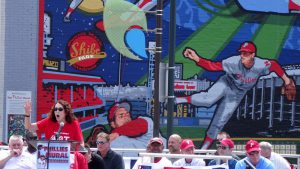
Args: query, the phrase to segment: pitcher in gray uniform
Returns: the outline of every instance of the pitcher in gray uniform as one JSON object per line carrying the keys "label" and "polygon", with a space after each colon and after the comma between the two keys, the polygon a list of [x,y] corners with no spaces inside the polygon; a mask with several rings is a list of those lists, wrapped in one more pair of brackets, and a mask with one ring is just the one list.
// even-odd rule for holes
{"label": "pitcher in gray uniform", "polygon": [[224,71],[226,74],[222,76],[206,91],[201,92],[185,97],[179,97],[175,99],[176,103],[189,103],[198,106],[210,107],[215,104],[217,105],[213,118],[207,131],[205,139],[202,145],[202,149],[208,149],[216,138],[218,133],[220,132],[231,117],[245,95],[257,82],[260,77],[274,72],[283,80],[286,85],[295,82],[290,78],[289,78],[279,64],[274,60],[269,60],[256,57],[256,48],[255,43],[248,41],[242,43],[238,51],[240,54],[236,56],[232,56],[220,62],[211,61],[200,56],[192,48],[186,48],[183,52],[184,57],[195,61],[197,65],[209,71]]}

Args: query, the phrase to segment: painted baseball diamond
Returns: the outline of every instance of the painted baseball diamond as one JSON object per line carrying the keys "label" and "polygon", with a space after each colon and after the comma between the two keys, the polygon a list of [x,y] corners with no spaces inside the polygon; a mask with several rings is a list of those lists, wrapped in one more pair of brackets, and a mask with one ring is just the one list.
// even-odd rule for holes
{"label": "painted baseball diamond", "polygon": [[[250,138],[270,138],[281,143],[292,141],[295,148],[289,150],[292,154],[297,152],[300,124],[299,117],[300,109],[298,91],[299,87],[300,47],[300,3],[296,0],[277,0],[273,2],[258,0],[253,1],[235,0],[181,0],[176,2],[176,37],[174,87],[176,97],[175,102],[173,131],[187,138],[192,138],[201,147],[205,149],[211,146],[218,132],[225,131],[238,141]],[[97,133],[104,131],[111,135],[113,147],[122,147],[143,148],[153,133],[153,104],[154,58],[156,18],[156,0],[69,0],[56,2],[48,0],[42,0],[40,4],[38,93],[37,106],[37,120],[45,118],[53,103],[60,98],[70,102],[79,121],[85,137],[85,141],[94,146]],[[163,4],[163,36],[162,61],[168,63],[169,26],[170,18],[170,0],[165,0]],[[160,131],[161,137],[166,137],[167,112],[162,101],[161,106]],[[296,96],[288,100],[281,87],[289,83],[294,84]],[[243,57],[252,59],[251,65],[244,64]],[[134,144],[124,144],[125,140],[135,140]],[[199,61],[193,59],[197,54]]]}

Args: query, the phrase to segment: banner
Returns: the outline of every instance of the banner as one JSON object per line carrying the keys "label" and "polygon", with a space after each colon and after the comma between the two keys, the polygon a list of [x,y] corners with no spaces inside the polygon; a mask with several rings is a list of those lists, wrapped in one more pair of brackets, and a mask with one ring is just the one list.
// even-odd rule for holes
{"label": "banner", "polygon": [[47,169],[47,165],[49,165],[49,168],[69,169],[70,167],[70,143],[66,142],[60,143],[62,142],[41,142],[37,144],[38,153],[37,158],[37,169]]}

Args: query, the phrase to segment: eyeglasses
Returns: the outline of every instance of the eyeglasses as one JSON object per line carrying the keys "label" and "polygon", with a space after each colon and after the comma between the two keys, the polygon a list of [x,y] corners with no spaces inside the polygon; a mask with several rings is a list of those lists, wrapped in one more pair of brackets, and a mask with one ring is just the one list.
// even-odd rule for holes
{"label": "eyeglasses", "polygon": [[218,144],[217,149],[221,149],[224,150],[228,149],[228,147],[219,145]]}
{"label": "eyeglasses", "polygon": [[248,155],[253,156],[258,154],[260,152],[258,151],[253,151],[249,153],[248,154]]}
{"label": "eyeglasses", "polygon": [[98,145],[102,145],[108,142],[100,141],[96,141],[97,146]]}
{"label": "eyeglasses", "polygon": [[55,106],[54,111],[63,111],[64,109],[62,107],[56,108]]}

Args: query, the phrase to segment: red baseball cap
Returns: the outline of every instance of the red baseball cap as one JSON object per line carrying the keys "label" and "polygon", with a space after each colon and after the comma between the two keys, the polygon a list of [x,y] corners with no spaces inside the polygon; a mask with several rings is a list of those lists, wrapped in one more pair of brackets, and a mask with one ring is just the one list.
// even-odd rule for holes
{"label": "red baseball cap", "polygon": [[185,150],[191,147],[195,147],[193,141],[189,139],[184,139],[181,144],[180,148],[181,150]]}
{"label": "red baseball cap", "polygon": [[257,141],[253,140],[250,140],[246,143],[245,148],[248,154],[249,153],[250,153],[254,151],[260,151],[261,150],[260,147],[259,143]]}
{"label": "red baseball cap", "polygon": [[155,142],[160,144],[163,145],[163,142],[161,138],[157,137],[153,137],[152,139],[151,137],[150,144],[155,143]]}
{"label": "red baseball cap", "polygon": [[256,51],[256,47],[254,43],[250,41],[245,41],[247,42],[243,42],[240,47],[238,51],[241,52],[248,52],[255,53]]}
{"label": "red baseball cap", "polygon": [[121,108],[125,108],[129,113],[130,111],[130,104],[126,102],[121,102],[119,103],[112,104],[114,105],[109,109],[108,113],[109,112],[108,118],[109,116],[109,121],[113,121],[114,116],[116,111]]}
{"label": "red baseball cap", "polygon": [[225,146],[228,146],[230,148],[234,148],[234,142],[230,139],[223,139],[220,141],[220,145],[221,144]]}

